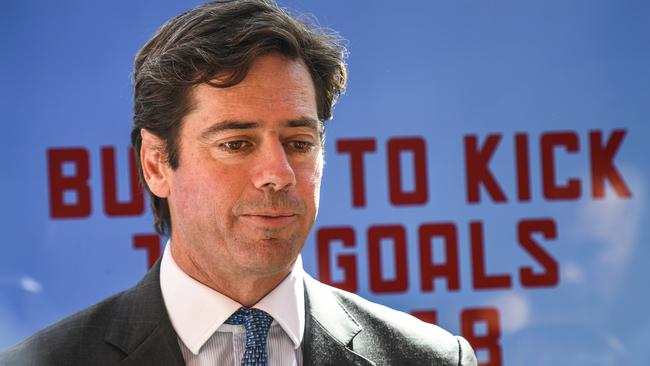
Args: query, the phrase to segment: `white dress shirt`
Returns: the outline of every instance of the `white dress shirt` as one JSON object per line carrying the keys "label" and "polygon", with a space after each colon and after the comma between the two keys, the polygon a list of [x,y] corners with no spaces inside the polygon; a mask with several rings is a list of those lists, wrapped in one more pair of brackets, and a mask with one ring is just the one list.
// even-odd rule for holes
{"label": "white dress shirt", "polygon": [[[192,278],[180,269],[174,260],[171,251],[171,244],[169,241],[163,253],[160,271],[160,281],[163,299],[172,325],[178,336],[178,343],[187,366],[204,365],[228,365],[239,366],[245,350],[245,329],[243,325],[231,325],[223,323],[242,305]],[[267,342],[267,349],[269,360],[269,366],[302,366],[302,354],[300,346],[304,335],[305,320],[303,270],[301,257],[299,256],[290,274],[274,289],[257,303],[253,307],[264,311],[271,315],[274,320],[269,331]]]}

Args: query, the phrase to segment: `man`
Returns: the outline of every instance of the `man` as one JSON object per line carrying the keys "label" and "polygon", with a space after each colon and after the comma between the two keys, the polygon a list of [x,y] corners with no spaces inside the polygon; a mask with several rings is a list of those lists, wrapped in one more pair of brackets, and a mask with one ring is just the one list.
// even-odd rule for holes
{"label": "man", "polygon": [[417,365],[476,365],[474,354],[467,341],[405,314],[366,301],[356,296],[321,284],[303,272],[299,255],[317,214],[323,162],[323,121],[331,118],[332,107],[345,85],[344,49],[336,38],[295,20],[269,0],[244,0],[208,3],[171,20],[145,45],[136,58],[133,145],[138,155],[143,180],[150,194],[158,232],[171,237],[162,258],[139,284],[40,332],[0,356],[1,365]]}

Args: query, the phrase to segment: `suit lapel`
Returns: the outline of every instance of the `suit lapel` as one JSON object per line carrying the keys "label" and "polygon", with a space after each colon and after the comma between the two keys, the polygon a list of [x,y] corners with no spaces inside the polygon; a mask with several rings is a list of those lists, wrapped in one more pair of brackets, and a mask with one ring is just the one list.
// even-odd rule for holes
{"label": "suit lapel", "polygon": [[119,364],[119,366],[136,365],[157,365],[184,366],[185,364],[175,335],[172,328],[172,332],[170,335],[169,330],[165,330],[162,322],[129,356],[126,360]]}
{"label": "suit lapel", "polygon": [[121,295],[111,319],[104,340],[125,352],[129,356],[119,365],[184,365],[184,361],[181,353],[176,334],[169,319],[162,297],[159,279],[160,259],[138,284]]}
{"label": "suit lapel", "polygon": [[305,297],[306,317],[305,334],[302,347],[303,351],[303,364],[316,366],[335,365],[350,365],[367,366],[374,365],[374,363],[355,352],[352,346],[354,337],[362,331],[362,327],[358,323],[343,307],[328,287],[322,284],[305,274]]}

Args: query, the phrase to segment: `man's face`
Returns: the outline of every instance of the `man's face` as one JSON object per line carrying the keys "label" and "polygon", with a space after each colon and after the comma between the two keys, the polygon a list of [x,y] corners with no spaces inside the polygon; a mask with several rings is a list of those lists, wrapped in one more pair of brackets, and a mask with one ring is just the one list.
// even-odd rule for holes
{"label": "man's face", "polygon": [[237,275],[265,276],[287,272],[302,248],[317,214],[323,162],[322,144],[320,138],[321,124],[318,120],[314,86],[308,70],[301,61],[272,54],[257,58],[243,82],[228,88],[216,88],[204,84],[196,86],[191,93],[194,109],[183,119],[179,137],[179,167],[169,173],[169,202],[172,219],[172,243],[185,251],[192,262],[204,271]]}

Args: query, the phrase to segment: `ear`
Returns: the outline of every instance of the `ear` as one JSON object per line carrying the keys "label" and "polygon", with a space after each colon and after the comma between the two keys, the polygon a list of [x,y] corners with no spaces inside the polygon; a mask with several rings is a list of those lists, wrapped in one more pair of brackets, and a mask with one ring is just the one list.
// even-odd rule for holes
{"label": "ear", "polygon": [[170,192],[169,181],[171,170],[168,164],[165,151],[165,143],[157,136],[143,128],[141,131],[142,143],[140,153],[140,161],[142,166],[144,179],[152,193],[161,198],[167,198]]}

